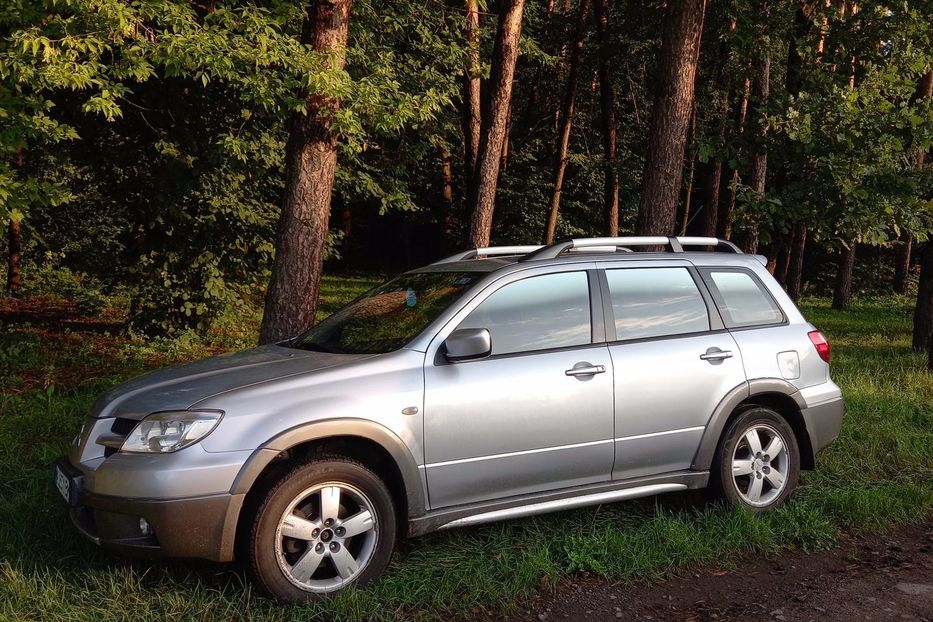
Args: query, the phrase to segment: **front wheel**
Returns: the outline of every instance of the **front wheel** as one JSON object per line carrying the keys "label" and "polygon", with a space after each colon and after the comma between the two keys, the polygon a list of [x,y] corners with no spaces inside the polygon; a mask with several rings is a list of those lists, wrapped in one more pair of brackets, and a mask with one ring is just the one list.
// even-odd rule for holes
{"label": "front wheel", "polygon": [[300,466],[288,473],[266,496],[258,508],[249,536],[249,563],[254,580],[270,595],[283,602],[303,602],[337,591],[350,584],[363,586],[380,576],[390,560],[396,535],[395,513],[390,494],[382,480],[361,464],[341,458],[329,458]]}
{"label": "front wheel", "polygon": [[742,412],[729,426],[718,449],[715,472],[717,490],[731,504],[759,512],[777,507],[788,499],[797,485],[800,469],[799,450],[794,433],[786,420],[773,410],[762,407],[754,407]]}

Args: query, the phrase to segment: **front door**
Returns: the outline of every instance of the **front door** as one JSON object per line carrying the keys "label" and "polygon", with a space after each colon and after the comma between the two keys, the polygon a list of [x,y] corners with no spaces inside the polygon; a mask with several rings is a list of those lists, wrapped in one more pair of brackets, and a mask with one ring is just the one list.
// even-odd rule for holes
{"label": "front door", "polygon": [[612,479],[625,479],[689,469],[708,420],[720,401],[730,390],[746,381],[740,352],[731,335],[723,329],[721,320],[697,274],[688,265],[673,267],[667,266],[606,269],[605,278],[612,315],[607,321],[615,385],[615,461]]}
{"label": "front door", "polygon": [[425,468],[431,507],[436,508],[609,480],[613,458],[613,379],[611,358],[601,335],[593,343],[590,280],[595,274],[578,268],[557,273],[506,277],[506,283],[496,282],[475,298],[439,337],[457,328],[487,328],[492,338],[492,355],[479,360],[448,363],[441,352],[436,356],[429,354],[425,367]]}

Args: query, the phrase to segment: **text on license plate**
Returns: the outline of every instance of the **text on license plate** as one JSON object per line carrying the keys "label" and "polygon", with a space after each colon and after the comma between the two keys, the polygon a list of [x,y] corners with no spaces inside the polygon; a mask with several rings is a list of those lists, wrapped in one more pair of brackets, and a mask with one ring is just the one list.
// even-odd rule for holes
{"label": "text on license plate", "polygon": [[66,501],[70,502],[70,481],[66,475],[56,466],[55,473],[55,483],[56,487]]}

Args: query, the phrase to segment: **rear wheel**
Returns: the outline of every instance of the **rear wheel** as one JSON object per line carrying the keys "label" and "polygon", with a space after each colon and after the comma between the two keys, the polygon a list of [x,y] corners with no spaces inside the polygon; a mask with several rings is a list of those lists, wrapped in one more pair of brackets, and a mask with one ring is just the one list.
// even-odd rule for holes
{"label": "rear wheel", "polygon": [[277,600],[289,602],[307,601],[339,590],[350,584],[363,586],[380,576],[389,562],[393,550],[396,532],[395,515],[391,497],[384,483],[363,465],[343,458],[330,458],[297,467],[287,474],[267,495],[258,508],[249,536],[250,567],[256,582]]}
{"label": "rear wheel", "polygon": [[777,507],[788,499],[796,487],[799,478],[800,466],[799,449],[793,431],[785,419],[773,410],[762,407],[753,407],[744,411],[730,423],[718,449],[713,475],[716,479],[717,490],[731,504],[758,512]]}

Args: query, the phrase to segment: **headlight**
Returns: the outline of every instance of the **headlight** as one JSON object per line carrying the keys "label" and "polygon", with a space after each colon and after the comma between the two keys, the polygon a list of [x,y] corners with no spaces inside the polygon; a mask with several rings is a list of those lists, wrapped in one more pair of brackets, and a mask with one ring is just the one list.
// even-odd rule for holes
{"label": "headlight", "polygon": [[170,453],[181,449],[197,442],[209,434],[219,422],[223,413],[218,411],[177,411],[153,413],[138,423],[123,443],[121,451],[143,453]]}

